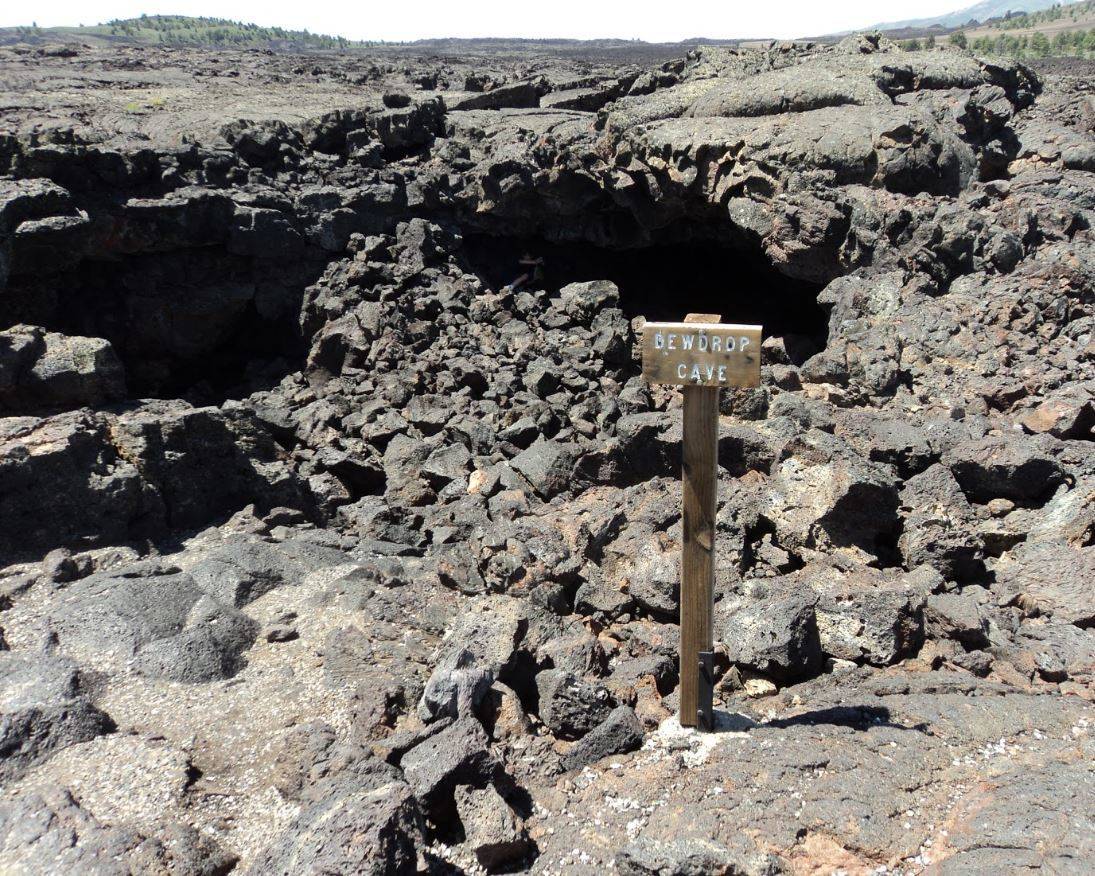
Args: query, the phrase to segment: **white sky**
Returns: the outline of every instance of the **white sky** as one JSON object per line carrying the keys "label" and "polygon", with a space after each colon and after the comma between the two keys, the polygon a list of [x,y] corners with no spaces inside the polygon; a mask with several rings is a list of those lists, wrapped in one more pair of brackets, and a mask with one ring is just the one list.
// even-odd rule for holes
{"label": "white sky", "polygon": [[370,2],[311,0],[281,3],[264,0],[110,0],[38,0],[32,3],[5,2],[0,10],[0,26],[27,25],[35,21],[39,26],[90,24],[148,13],[211,16],[359,39],[411,40],[420,38],[497,36],[643,39],[647,41],[675,41],[698,36],[717,38],[754,37],[788,38],[818,35],[865,27],[879,22],[931,16],[968,6],[973,0],[761,0],[711,2],[707,0],[678,0],[614,2],[599,0],[377,0]]}

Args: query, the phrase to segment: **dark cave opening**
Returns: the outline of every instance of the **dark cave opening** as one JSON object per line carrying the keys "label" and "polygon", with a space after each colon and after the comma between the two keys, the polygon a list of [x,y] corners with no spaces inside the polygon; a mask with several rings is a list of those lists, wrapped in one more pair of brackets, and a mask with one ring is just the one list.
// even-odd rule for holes
{"label": "dark cave opening", "polygon": [[[272,386],[304,364],[308,341],[301,335],[299,315],[304,289],[319,278],[328,259],[258,260],[217,245],[125,256],[112,260],[87,259],[57,275],[12,277],[5,297],[6,317],[70,335],[107,338],[126,367],[127,398],[182,397],[195,404],[216,404]],[[463,235],[464,265],[495,291],[531,272],[526,255],[543,264],[526,286],[553,294],[572,281],[610,280],[620,288],[620,305],[628,317],[642,316],[649,320],[680,321],[690,312],[720,313],[724,322],[760,323],[766,337],[796,338],[787,348],[795,362],[826,346],[828,314],[816,301],[821,285],[785,277],[758,251],[717,242],[662,243],[629,249],[611,248],[584,242],[558,242],[539,237],[504,237],[475,232]]]}
{"label": "dark cave opening", "polygon": [[464,252],[470,266],[490,288],[499,289],[530,271],[526,257],[544,260],[538,276],[528,284],[553,294],[568,283],[595,280],[610,280],[620,288],[621,307],[629,317],[644,316],[647,320],[680,321],[689,313],[720,313],[724,322],[763,324],[765,337],[795,335],[809,339],[809,347],[823,349],[828,337],[828,314],[816,301],[821,285],[787,277],[779,273],[761,253],[710,243],[672,243],[633,249],[610,249],[586,243],[548,241],[541,238],[502,237],[479,234],[464,235]]}
{"label": "dark cave opening", "polygon": [[4,300],[6,321],[31,323],[67,335],[109,339],[125,368],[126,398],[184,398],[195,404],[217,404],[273,385],[302,366],[308,349],[298,326],[303,290],[318,277],[327,261],[318,259],[270,263],[231,253],[219,245],[170,251],[127,255],[114,259],[85,259],[66,272],[39,277],[18,275],[10,281]]}

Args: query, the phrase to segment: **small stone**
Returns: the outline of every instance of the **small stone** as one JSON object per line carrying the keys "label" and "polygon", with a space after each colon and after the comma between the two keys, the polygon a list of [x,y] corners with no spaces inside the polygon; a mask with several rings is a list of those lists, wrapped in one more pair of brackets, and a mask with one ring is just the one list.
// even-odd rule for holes
{"label": "small stone", "polygon": [[993,667],[993,657],[984,651],[977,650],[966,652],[959,652],[950,659],[951,663],[964,669],[979,677],[986,677]]}
{"label": "small stone", "polygon": [[48,553],[42,562],[42,571],[47,580],[60,584],[73,581],[79,575],[79,567],[68,550],[61,548]]}
{"label": "small stone", "polygon": [[633,603],[632,597],[617,588],[595,581],[587,581],[579,587],[575,595],[574,606],[575,611],[587,616],[602,615],[608,618],[616,618],[623,614]]}
{"label": "small stone", "polygon": [[778,688],[771,680],[761,677],[755,676],[744,680],[744,691],[746,695],[751,698],[761,698],[771,696],[778,692]]}
{"label": "small stone", "polygon": [[1053,452],[1053,440],[1046,435],[1030,436],[1013,433],[1007,433],[966,442],[952,449],[944,458],[964,492],[971,501],[986,503],[995,498],[1005,498],[1017,501],[1038,501],[1051,497],[1057,487],[1066,480],[1066,474]]}
{"label": "small stone", "polygon": [[608,691],[600,686],[595,687],[571,673],[558,670],[547,670],[537,675],[536,682],[539,695],[540,718],[556,737],[568,739],[577,739],[589,732],[609,716],[614,704]]}
{"label": "small stone", "polygon": [[307,518],[300,510],[284,507],[274,507],[269,513],[262,517],[262,520],[267,526],[272,527],[282,525],[291,525],[305,522]]}
{"label": "small stone", "polygon": [[390,108],[403,108],[407,107],[412,103],[411,98],[408,94],[400,92],[385,92],[382,97],[382,101],[385,107]]}
{"label": "small stone", "polygon": [[0,763],[0,782],[9,783],[21,778],[26,771],[65,747],[90,740],[113,729],[113,721],[92,704],[89,692],[85,691],[78,665],[60,657],[0,651],[0,750],[4,751]]}
{"label": "small stone", "polygon": [[282,624],[270,627],[266,632],[265,637],[267,642],[276,643],[288,642],[299,638],[299,632],[295,626]]}
{"label": "small stone", "polygon": [[460,784],[480,785],[489,782],[499,770],[499,765],[491,751],[486,733],[475,717],[465,717],[417,745],[403,756],[401,763],[406,779],[421,803],[430,812],[444,811],[446,801],[450,805],[455,787]]}
{"label": "small stone", "polygon": [[716,686],[716,692],[723,693],[731,693],[743,690],[744,684],[740,670],[737,666],[731,665],[721,678]]}
{"label": "small stone", "polygon": [[[424,831],[421,813],[411,790],[392,767],[369,758],[348,761],[343,768],[305,789],[301,810],[256,858],[248,872],[253,874],[306,872],[317,873],[406,873],[415,871],[416,848],[422,844]],[[165,868],[156,872],[173,872]],[[207,872],[194,870],[174,872]]]}
{"label": "small stone", "polygon": [[937,572],[925,566],[910,573],[901,573],[895,570],[861,569],[849,572],[819,564],[807,566],[795,575],[818,594],[816,617],[822,651],[828,656],[875,665],[887,665],[916,651],[923,640],[922,608],[928,592],[942,580]]}
{"label": "small stone", "polygon": [[458,814],[465,833],[465,843],[474,853],[481,866],[490,872],[513,864],[525,856],[529,848],[529,843],[523,820],[519,818],[493,787],[479,789],[460,785],[454,795]]}
{"label": "small stone", "polygon": [[941,464],[935,464],[923,472],[907,480],[901,492],[901,501],[907,512],[905,516],[904,530],[897,543],[907,567],[911,569],[921,565],[930,565],[951,581],[968,579],[980,572],[983,555],[983,544],[975,529],[973,511],[951,471]]}
{"label": "small stone", "polygon": [[556,441],[541,441],[532,445],[511,460],[511,467],[524,477],[538,494],[546,500],[577,485],[577,474],[575,470],[577,451],[573,445]]}
{"label": "small stone", "polygon": [[985,592],[977,587],[970,587],[960,592],[940,594],[929,596],[924,611],[926,634],[933,638],[950,638],[969,648],[979,648],[989,645],[988,623],[981,613],[976,591]]}
{"label": "small stone", "polygon": [[790,585],[780,579],[771,581],[751,581],[744,584],[745,593],[740,597],[730,597],[721,601],[716,609],[716,628],[719,640],[725,643],[729,659],[740,666],[789,680],[815,675],[821,669],[822,655],[815,609],[818,599],[808,588]]}
{"label": "small stone", "polygon": [[1095,624],[1095,591],[1090,584],[1095,578],[1095,546],[1076,547],[1050,541],[1028,541],[1016,548],[998,562],[995,569],[996,579],[993,589],[999,600],[1016,605],[1029,615],[1052,616],[1056,622],[1069,622],[1085,628]]}
{"label": "small stone", "polygon": [[369,740],[372,753],[377,757],[397,767],[405,754],[429,738],[443,731],[453,724],[453,718],[444,718],[414,729],[396,731],[375,740]]}
{"label": "small stone", "polygon": [[494,679],[492,672],[477,665],[474,655],[463,647],[445,656],[434,670],[426,684],[418,709],[419,716],[426,722],[442,717],[461,717],[472,714],[487,693]]}
{"label": "small stone", "polygon": [[467,492],[472,495],[478,495],[491,496],[495,491],[499,483],[499,474],[495,468],[489,469],[475,469],[468,478]]}
{"label": "small stone", "polygon": [[1095,425],[1095,395],[1089,386],[1067,386],[1052,395],[1035,408],[1026,413],[1020,420],[1023,427],[1031,433],[1047,433],[1059,438],[1074,438],[1079,439],[1090,438],[1092,429]]}
{"label": "small stone", "polygon": [[92,407],[121,400],[126,392],[125,374],[121,360],[110,342],[101,338],[71,336],[50,332],[38,326],[18,325],[0,331],[0,350],[4,354],[0,361],[0,411],[7,409],[20,412],[54,409],[71,409],[86,406]]}
{"label": "small stone", "polygon": [[518,739],[531,733],[532,726],[517,694],[505,684],[495,681],[484,699],[483,713],[485,725],[495,741],[501,741]]}
{"label": "small stone", "polygon": [[642,727],[634,710],[628,706],[619,706],[611,712],[606,720],[576,743],[574,747],[563,757],[562,764],[565,770],[573,770],[596,762],[611,755],[628,753],[641,747],[643,740]]}

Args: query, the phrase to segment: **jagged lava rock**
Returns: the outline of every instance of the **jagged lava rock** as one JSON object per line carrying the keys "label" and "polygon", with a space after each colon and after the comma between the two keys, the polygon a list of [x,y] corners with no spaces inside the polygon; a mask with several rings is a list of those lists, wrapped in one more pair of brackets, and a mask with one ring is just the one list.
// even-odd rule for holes
{"label": "jagged lava rock", "polygon": [[76,664],[61,657],[0,651],[0,751],[4,752],[0,765],[0,775],[8,782],[18,778],[31,766],[46,759],[55,751],[73,744],[86,741],[114,729],[111,719],[92,704]]}
{"label": "jagged lava rock", "polygon": [[[1093,545],[1091,411],[1095,201],[1087,62],[990,60],[950,46],[907,52],[876,33],[825,43],[679,47],[381,46],[315,53],[139,46],[89,33],[60,47],[43,31],[0,50],[0,406],[0,572],[0,648],[8,648],[44,704],[14,707],[38,747],[12,758],[0,857],[29,871],[386,872],[490,866],[571,872],[683,873],[901,869],[1074,869],[1089,849],[1091,793],[1085,778],[1092,676],[1089,554]],[[708,736],[676,727],[680,393],[643,384],[634,350],[644,322],[706,309],[765,325],[761,388],[722,395],[716,566],[720,730]],[[108,734],[77,742],[92,707],[173,750],[187,787],[134,829],[115,804],[141,797]],[[61,775],[80,802],[41,791]]]}
{"label": "jagged lava rock", "polygon": [[123,399],[126,393],[124,369],[111,344],[102,338],[69,337],[34,326],[16,326],[0,333],[0,406],[14,413],[28,413],[42,410],[93,407]]}
{"label": "jagged lava rock", "polygon": [[456,790],[455,797],[457,810],[465,835],[465,843],[471,848],[480,864],[490,872],[514,864],[524,857],[529,847],[529,841],[522,821],[493,787],[478,789],[460,785]]}

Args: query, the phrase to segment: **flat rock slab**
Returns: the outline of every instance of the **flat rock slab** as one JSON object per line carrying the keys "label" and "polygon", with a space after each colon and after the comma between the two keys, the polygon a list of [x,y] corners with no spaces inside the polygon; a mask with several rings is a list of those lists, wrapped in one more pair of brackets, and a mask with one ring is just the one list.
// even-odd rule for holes
{"label": "flat rock slab", "polygon": [[[756,717],[719,721],[722,732],[707,734],[682,729],[672,717],[648,738],[641,751],[594,770],[595,777],[539,791],[536,802],[547,810],[530,821],[530,832],[542,849],[536,867],[575,873],[615,860],[633,872],[707,872],[708,867],[731,861],[745,873],[833,867],[874,869],[874,861],[888,861],[891,867],[915,867],[954,859],[953,872],[985,853],[993,861],[1066,861],[1090,852],[1090,818],[1095,791],[1084,776],[1083,760],[1091,754],[1092,707],[1081,700],[1029,696],[966,676],[947,688],[927,675],[889,670],[873,682],[862,672],[825,677],[795,688],[795,706],[790,692],[761,702]],[[592,805],[597,800],[599,825],[568,824],[558,813]],[[1013,782],[1031,770],[1032,787],[1017,796]],[[629,821],[642,838],[621,843]],[[969,822],[982,806],[1000,816]],[[757,842],[742,845],[742,832]],[[760,850],[781,850],[766,859]],[[992,836],[1000,846],[976,839]]]}

